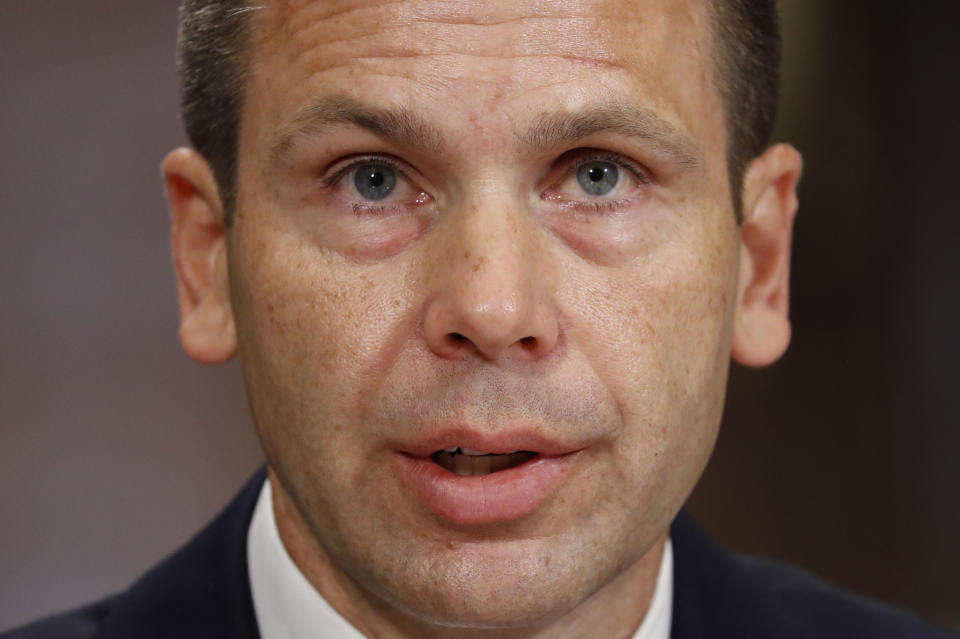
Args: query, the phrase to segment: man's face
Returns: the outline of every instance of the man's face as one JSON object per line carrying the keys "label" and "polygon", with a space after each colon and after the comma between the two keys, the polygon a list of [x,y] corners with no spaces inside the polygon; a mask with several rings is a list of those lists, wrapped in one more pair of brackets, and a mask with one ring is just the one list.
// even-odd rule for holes
{"label": "man's face", "polygon": [[[337,574],[364,593],[423,619],[449,624],[523,625],[559,617],[614,580],[658,544],[706,464],[720,422],[737,291],[738,235],[727,184],[723,114],[711,63],[710,27],[704,5],[693,0],[574,0],[510,2],[272,2],[254,18],[252,59],[241,126],[237,212],[228,245],[231,300],[253,413],[272,470]],[[484,459],[436,451],[460,447],[491,453],[535,452]]]}

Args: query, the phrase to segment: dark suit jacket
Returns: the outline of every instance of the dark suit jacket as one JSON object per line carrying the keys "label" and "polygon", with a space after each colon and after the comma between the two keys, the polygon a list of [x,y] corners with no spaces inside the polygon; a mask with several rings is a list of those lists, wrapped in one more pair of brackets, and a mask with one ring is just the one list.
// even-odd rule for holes
{"label": "dark suit jacket", "polygon": [[[697,526],[689,515],[681,512],[671,528],[675,559],[675,586],[671,639],[727,638],[863,638],[958,639],[957,635],[926,626],[909,616],[869,601],[839,592],[801,572],[766,561],[736,557],[726,553]],[[251,479],[230,505],[200,534],[124,592],[78,610],[43,620],[23,628],[0,634],[0,639],[217,639],[255,639],[259,637],[247,573],[246,539],[248,527],[265,474],[262,469]]]}

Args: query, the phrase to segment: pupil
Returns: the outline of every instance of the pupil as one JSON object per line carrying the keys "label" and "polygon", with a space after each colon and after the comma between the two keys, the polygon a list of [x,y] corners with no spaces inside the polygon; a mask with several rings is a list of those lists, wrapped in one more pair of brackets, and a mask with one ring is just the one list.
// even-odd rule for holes
{"label": "pupil", "polygon": [[373,172],[369,174],[369,179],[371,186],[378,187],[382,185],[384,181],[383,175],[378,172]]}
{"label": "pupil", "polygon": [[598,167],[594,167],[589,169],[588,173],[589,175],[589,179],[594,182],[600,182],[604,177],[605,172],[604,169]]}

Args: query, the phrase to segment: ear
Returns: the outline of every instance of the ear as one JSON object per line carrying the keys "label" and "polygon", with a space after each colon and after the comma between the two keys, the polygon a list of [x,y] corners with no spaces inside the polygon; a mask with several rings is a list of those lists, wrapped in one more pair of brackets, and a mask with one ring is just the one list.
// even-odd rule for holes
{"label": "ear", "polygon": [[802,169],[802,158],[794,147],[778,143],[750,163],[744,176],[743,218],[741,234],[738,299],[733,332],[732,355],[735,360],[747,366],[763,366],[774,362],[784,353],[790,341],[791,329],[788,315],[790,259],[793,225],[798,206],[796,190]]}
{"label": "ear", "polygon": [[172,217],[172,253],[176,276],[181,320],[180,337],[183,348],[190,357],[202,363],[221,363],[227,361],[237,352],[237,341],[234,321],[230,303],[226,256],[226,236],[222,204],[213,174],[207,161],[193,149],[181,148],[173,151],[165,158],[162,168]]}

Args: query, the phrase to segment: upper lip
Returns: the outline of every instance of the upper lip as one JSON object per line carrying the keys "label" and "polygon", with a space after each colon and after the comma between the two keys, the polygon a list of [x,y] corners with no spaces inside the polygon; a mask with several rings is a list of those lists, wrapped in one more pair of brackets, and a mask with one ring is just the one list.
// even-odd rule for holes
{"label": "upper lip", "polygon": [[536,429],[525,428],[513,429],[499,429],[494,432],[464,426],[443,429],[425,434],[414,441],[405,442],[397,447],[399,451],[415,457],[427,457],[440,450],[458,447],[495,454],[503,454],[521,451],[531,451],[547,456],[557,456],[572,453],[585,448],[585,444],[563,440],[558,437],[545,434]]}

